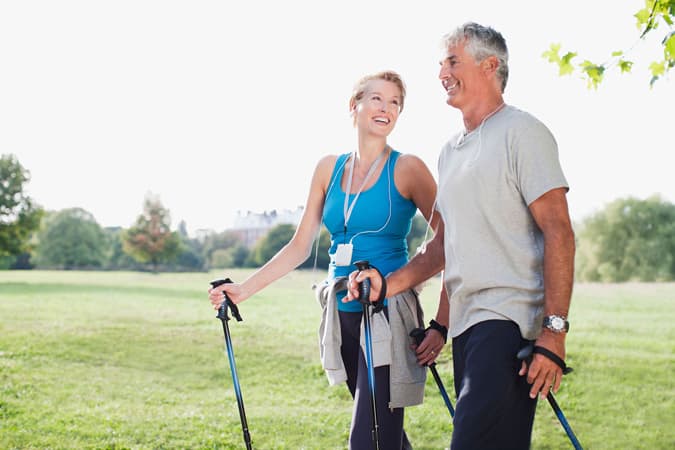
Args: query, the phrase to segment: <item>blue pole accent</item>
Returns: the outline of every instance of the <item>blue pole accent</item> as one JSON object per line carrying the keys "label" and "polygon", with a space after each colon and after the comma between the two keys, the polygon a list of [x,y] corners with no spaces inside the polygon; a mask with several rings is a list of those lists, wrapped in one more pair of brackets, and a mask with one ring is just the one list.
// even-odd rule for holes
{"label": "blue pole accent", "polygon": [[365,303],[363,306],[364,322],[364,338],[366,346],[366,363],[368,375],[368,381],[371,400],[371,406],[373,418],[373,440],[375,449],[379,450],[379,427],[377,417],[375,392],[375,380],[373,360],[372,340],[372,336],[370,318],[368,307]]}
{"label": "blue pole accent", "polygon": [[582,447],[570,426],[562,411],[556,401],[551,392],[548,392],[547,399],[559,420],[569,438],[573,445],[576,450],[583,450]]}

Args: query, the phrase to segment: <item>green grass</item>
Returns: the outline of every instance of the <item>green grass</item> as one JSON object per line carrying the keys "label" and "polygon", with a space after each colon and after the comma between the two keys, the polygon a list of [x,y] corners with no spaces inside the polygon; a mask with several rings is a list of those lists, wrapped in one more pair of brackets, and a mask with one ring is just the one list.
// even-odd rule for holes
{"label": "green grass", "polygon": [[[0,272],[0,449],[244,449],[239,417],[224,345],[222,327],[206,298],[208,283],[216,274],[162,274],[91,272]],[[577,285],[573,297],[567,362],[575,368],[556,397],[585,449],[675,449],[675,392],[673,384],[675,339],[675,284],[666,284]],[[230,322],[239,375],[254,449],[345,449],[351,412],[351,400],[345,386],[329,387],[318,360],[317,332],[320,312],[309,286],[321,275],[295,271],[241,306],[244,323]],[[406,409],[406,429],[416,449],[447,449],[452,428],[449,414],[429,373],[424,404]],[[572,447],[547,402],[539,402],[532,449],[563,449]],[[451,354],[447,347],[437,365],[448,392],[452,392]],[[423,292],[422,299],[428,318],[434,314],[439,281],[435,279]],[[238,281],[247,276],[245,271],[232,271],[227,275]]]}

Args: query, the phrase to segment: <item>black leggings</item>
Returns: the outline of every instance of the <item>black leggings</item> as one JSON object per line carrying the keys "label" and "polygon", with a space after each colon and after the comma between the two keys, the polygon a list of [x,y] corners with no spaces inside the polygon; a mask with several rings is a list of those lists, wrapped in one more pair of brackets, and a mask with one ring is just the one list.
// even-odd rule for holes
{"label": "black leggings", "polygon": [[[341,353],[347,374],[347,384],[354,401],[354,405],[350,433],[349,450],[373,450],[372,427],[372,417],[366,360],[360,345],[360,326],[362,318],[362,312],[345,312],[339,311],[342,341]],[[404,416],[404,408],[389,409],[388,405],[390,397],[389,366],[382,366],[374,368],[375,378],[375,393],[379,435],[379,445],[381,449],[394,450],[403,448],[404,436],[403,428]],[[385,307],[384,314],[388,313]]]}

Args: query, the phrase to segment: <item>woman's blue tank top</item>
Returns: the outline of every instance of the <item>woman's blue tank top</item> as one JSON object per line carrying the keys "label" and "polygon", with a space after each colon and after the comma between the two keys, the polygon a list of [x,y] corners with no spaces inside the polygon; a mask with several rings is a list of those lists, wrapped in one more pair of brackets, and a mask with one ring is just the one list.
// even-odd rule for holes
{"label": "woman's blue tank top", "polygon": [[[372,265],[378,268],[384,276],[405,265],[408,260],[408,248],[406,238],[411,228],[412,221],[417,209],[416,205],[410,200],[403,197],[396,188],[394,181],[394,168],[400,153],[392,150],[384,163],[384,167],[374,185],[360,194],[353,209],[345,233],[344,205],[345,193],[341,186],[341,182],[349,154],[340,155],[337,159],[330,181],[323,212],[323,222],[331,236],[329,278],[347,275],[356,269],[353,262],[366,259]],[[338,244],[350,242],[354,245],[350,266],[336,266],[334,257]],[[345,303],[338,301],[338,310],[358,312],[362,310],[361,304],[356,301]],[[350,206],[356,194],[349,194]],[[342,298],[344,294],[338,293],[338,300]]]}

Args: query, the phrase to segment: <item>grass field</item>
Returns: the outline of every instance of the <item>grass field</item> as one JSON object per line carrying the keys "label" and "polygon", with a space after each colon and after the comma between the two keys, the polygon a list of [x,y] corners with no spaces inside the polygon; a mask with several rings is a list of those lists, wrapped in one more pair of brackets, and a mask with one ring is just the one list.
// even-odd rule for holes
{"label": "grass field", "polygon": [[[95,272],[0,271],[0,449],[244,449],[239,417],[224,345],[222,327],[206,298],[208,283],[216,274],[162,274]],[[556,397],[585,449],[675,449],[675,284],[576,285],[574,293],[568,349],[568,363],[575,368]],[[319,276],[295,271],[240,306],[244,322],[230,322],[239,375],[254,449],[346,449],[352,399],[344,386],[329,387],[318,360],[317,332],[320,313],[309,286]],[[430,374],[424,404],[406,409],[406,429],[416,450],[448,448],[452,428],[450,417]],[[532,449],[564,449],[572,447],[547,402],[539,402]],[[447,347],[437,366],[454,403],[450,351]],[[433,280],[421,295],[428,318],[434,314],[439,280]],[[246,271],[232,271],[227,275],[238,281],[246,277]]]}

